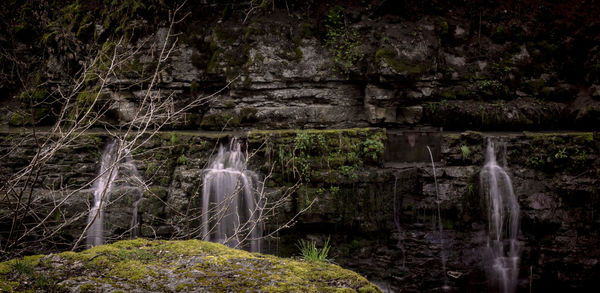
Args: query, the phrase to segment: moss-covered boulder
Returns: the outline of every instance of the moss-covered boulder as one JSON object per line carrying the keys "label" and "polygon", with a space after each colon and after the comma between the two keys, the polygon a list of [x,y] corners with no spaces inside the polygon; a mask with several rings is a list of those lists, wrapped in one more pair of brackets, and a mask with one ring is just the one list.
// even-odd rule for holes
{"label": "moss-covered boulder", "polygon": [[56,254],[29,256],[0,263],[0,291],[32,291],[109,292],[187,292],[191,291],[226,292],[254,291],[279,292],[381,292],[381,290],[356,273],[332,264],[289,259],[237,250],[218,244],[196,240],[178,241],[152,241],[141,239],[116,242],[112,244],[99,246],[80,252],[65,252]]}

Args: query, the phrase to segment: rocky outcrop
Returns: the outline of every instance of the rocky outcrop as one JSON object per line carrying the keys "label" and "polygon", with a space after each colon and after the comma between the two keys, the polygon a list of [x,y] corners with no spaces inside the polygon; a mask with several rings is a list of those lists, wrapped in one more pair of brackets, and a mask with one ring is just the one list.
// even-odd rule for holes
{"label": "rocky outcrop", "polygon": [[46,255],[29,256],[0,263],[0,289],[7,291],[23,291],[32,290],[78,292],[112,291],[144,292],[209,291],[208,292],[257,290],[263,292],[287,292],[291,291],[316,292],[341,290],[353,292],[382,292],[379,288],[357,274],[333,264],[280,258],[267,255],[253,254],[240,250],[232,249],[219,244],[194,240],[182,241],[151,241],[138,239],[117,242],[76,253],[68,252]]}
{"label": "rocky outcrop", "polygon": [[[212,130],[244,128],[278,129],[283,128],[340,128],[374,126],[400,127],[433,126],[458,130],[590,129],[599,119],[598,84],[598,49],[593,40],[598,37],[595,10],[577,1],[539,4],[521,3],[522,8],[506,7],[504,3],[439,3],[437,8],[419,3],[390,4],[387,0],[365,5],[356,3],[337,6],[327,3],[313,3],[307,7],[299,4],[258,8],[247,14],[242,2],[228,3],[189,3],[179,11],[192,11],[173,32],[181,36],[158,73],[152,93],[173,98],[172,109],[180,109],[228,85],[226,89],[200,104],[187,109],[167,127]],[[164,20],[154,26],[145,14],[131,20],[132,11],[126,18],[137,31],[124,48],[133,52],[108,79],[102,91],[115,102],[104,119],[111,124],[131,121],[133,111],[140,106],[148,78],[155,72],[157,49],[163,45],[167,30]],[[3,96],[3,123],[15,126],[29,125],[34,121],[44,124],[52,123],[58,112],[49,101],[66,78],[74,75],[73,61],[55,62],[65,47],[53,48],[62,42],[54,26],[39,28],[48,31],[45,41],[49,49],[47,58],[30,63],[32,79],[38,81],[23,90],[6,81],[7,94]],[[110,19],[102,21],[92,18],[86,20],[95,23],[102,37],[71,36],[75,43],[90,42],[90,46],[111,48],[115,42],[102,27],[111,26]],[[40,45],[35,39],[5,38],[6,47],[15,46],[17,56],[27,56]],[[57,18],[89,10],[110,8],[70,5]],[[83,92],[97,90],[100,86],[91,78]],[[65,52],[71,59],[86,58],[80,47],[79,52]],[[570,26],[557,28],[554,21],[543,21],[548,16]],[[168,9],[159,5],[155,18]],[[34,111],[25,111],[33,99]],[[73,31],[84,30],[74,26]]]}

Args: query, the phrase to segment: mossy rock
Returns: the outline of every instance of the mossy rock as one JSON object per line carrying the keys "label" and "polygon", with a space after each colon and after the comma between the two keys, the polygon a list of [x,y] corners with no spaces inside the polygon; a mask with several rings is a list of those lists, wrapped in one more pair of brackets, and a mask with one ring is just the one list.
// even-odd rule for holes
{"label": "mossy rock", "polygon": [[224,245],[196,240],[178,241],[153,241],[142,239],[136,239],[116,242],[112,244],[99,246],[80,252],[65,252],[57,254],[29,256],[0,263],[0,291],[29,291],[34,290],[57,291],[110,291],[121,290],[126,291],[166,292],[182,291],[233,292],[245,291],[278,292],[381,292],[381,290],[358,274],[333,264],[318,262],[309,262],[260,254],[229,248]]}
{"label": "mossy rock", "polygon": [[393,72],[413,78],[419,76],[427,72],[427,68],[424,67],[423,64],[417,63],[413,63],[402,59],[397,56],[395,52],[390,49],[381,48],[376,51],[374,62],[375,60],[375,65],[378,69],[383,65],[388,66]]}
{"label": "mossy rock", "polygon": [[207,114],[202,117],[199,127],[206,130],[221,130],[225,127],[236,127],[240,126],[240,117],[232,112],[225,112],[220,115],[214,114]]}
{"label": "mossy rock", "polygon": [[20,112],[14,112],[11,116],[9,120],[9,125],[12,126],[20,126],[31,125],[31,116],[26,113],[22,112],[18,111]]}

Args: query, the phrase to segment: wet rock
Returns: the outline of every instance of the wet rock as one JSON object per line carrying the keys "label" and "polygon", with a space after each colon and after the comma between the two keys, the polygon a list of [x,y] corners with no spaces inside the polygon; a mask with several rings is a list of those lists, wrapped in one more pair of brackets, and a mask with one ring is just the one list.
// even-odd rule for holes
{"label": "wet rock", "polygon": [[536,210],[551,209],[555,209],[557,206],[552,197],[548,196],[547,195],[538,193],[539,194],[534,194],[528,197],[527,199],[529,202],[529,207],[532,209]]}
{"label": "wet rock", "polygon": [[469,178],[477,174],[478,174],[479,170],[480,169],[475,166],[467,166],[463,167],[448,167],[443,169],[444,171],[445,176],[448,176],[452,178]]}
{"label": "wet rock", "polygon": [[396,111],[395,92],[392,90],[381,88],[374,85],[367,85],[365,92],[365,97],[364,101],[367,112],[368,121],[371,123],[392,122],[396,122]]}
{"label": "wet rock", "polygon": [[412,106],[410,107],[399,107],[397,110],[397,114],[396,118],[394,122],[397,122],[403,124],[408,124],[410,125],[418,123],[422,119],[423,111],[423,107],[421,106]]}

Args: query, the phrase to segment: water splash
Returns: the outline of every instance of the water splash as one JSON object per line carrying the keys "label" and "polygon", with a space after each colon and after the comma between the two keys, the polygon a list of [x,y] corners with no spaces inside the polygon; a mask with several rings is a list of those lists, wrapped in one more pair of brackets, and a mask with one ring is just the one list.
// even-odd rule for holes
{"label": "water splash", "polygon": [[115,147],[115,142],[109,142],[105,148],[101,156],[100,175],[95,181],[93,185],[94,203],[90,210],[88,221],[89,227],[87,231],[86,240],[87,246],[91,247],[104,244],[105,240],[104,229],[104,206],[106,202],[107,195],[111,192],[115,178],[116,179],[118,171],[114,166],[116,158],[115,159],[116,152],[114,151]]}
{"label": "water splash", "polygon": [[227,149],[223,144],[219,146],[218,152],[209,164],[204,177],[202,211],[203,235],[204,240],[223,243],[231,247],[246,247],[253,252],[261,252],[262,223],[258,222],[262,208],[257,196],[257,190],[262,189],[257,174],[247,169],[246,158],[241,150],[241,144],[234,138]]}
{"label": "water splash", "polygon": [[489,139],[485,157],[485,163],[480,173],[480,184],[482,193],[486,201],[488,213],[488,240],[486,249],[488,278],[492,286],[500,291],[508,293],[516,291],[519,265],[520,248],[517,238],[519,227],[519,207],[517,199],[513,191],[512,182],[506,170],[505,144],[500,144],[502,166],[497,163],[494,142]]}

